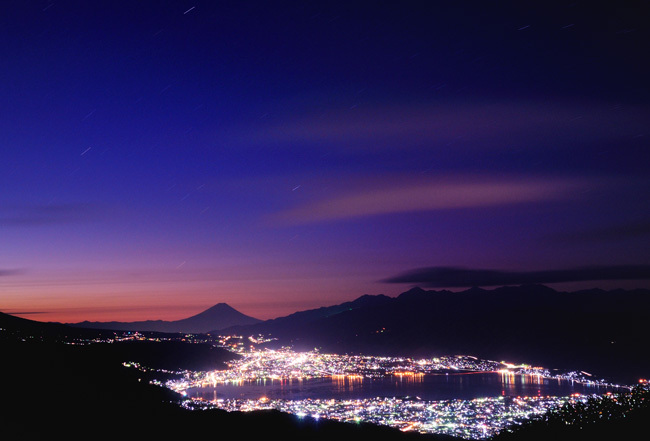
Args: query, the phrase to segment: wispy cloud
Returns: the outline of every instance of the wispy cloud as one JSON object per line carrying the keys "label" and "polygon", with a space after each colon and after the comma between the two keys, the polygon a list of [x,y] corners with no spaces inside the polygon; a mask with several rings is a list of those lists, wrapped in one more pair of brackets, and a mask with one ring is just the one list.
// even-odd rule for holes
{"label": "wispy cloud", "polygon": [[490,177],[459,177],[418,180],[411,178],[398,178],[394,177],[383,182],[364,186],[362,189],[351,189],[331,197],[313,202],[277,213],[272,216],[272,221],[281,224],[302,224],[399,213],[474,208],[551,200],[572,197],[591,184],[584,180],[555,178],[519,178],[501,179]]}
{"label": "wispy cloud", "polygon": [[644,236],[650,235],[650,219],[644,219],[639,221],[616,225],[607,226],[602,228],[558,234],[551,237],[557,241],[578,243],[585,242],[614,241],[618,240],[635,239]]}
{"label": "wispy cloud", "polygon": [[18,275],[24,273],[24,271],[23,270],[13,269],[8,269],[10,270],[4,269],[0,269],[0,277],[5,276],[9,276]]}
{"label": "wispy cloud", "polygon": [[384,280],[387,283],[402,283],[419,284],[424,286],[442,288],[480,286],[515,285],[607,280],[619,280],[650,279],[650,265],[621,265],[617,266],[590,266],[566,269],[527,272],[461,268],[455,267],[431,267],[415,269]]}
{"label": "wispy cloud", "polygon": [[67,204],[28,205],[8,204],[0,205],[0,226],[39,226],[53,224],[67,223],[90,220],[95,218],[98,212],[98,208],[94,204],[80,203],[71,203]]}
{"label": "wispy cloud", "polygon": [[443,106],[402,106],[398,105],[347,110],[329,110],[321,114],[306,114],[300,117],[278,118],[256,129],[246,128],[238,136],[244,144],[272,143],[290,146],[316,143],[327,145],[328,149],[348,149],[353,145],[355,149],[402,148],[442,146],[460,139],[471,142],[471,149],[492,148],[496,145],[506,146],[516,140],[531,145],[530,134],[553,134],[555,139],[565,137],[574,145],[577,139],[583,140],[627,136],[631,133],[645,133],[649,116],[647,109],[628,109],[629,111],[613,111],[610,105],[603,104],[566,102],[556,103],[525,101],[508,101],[497,103],[447,103]]}

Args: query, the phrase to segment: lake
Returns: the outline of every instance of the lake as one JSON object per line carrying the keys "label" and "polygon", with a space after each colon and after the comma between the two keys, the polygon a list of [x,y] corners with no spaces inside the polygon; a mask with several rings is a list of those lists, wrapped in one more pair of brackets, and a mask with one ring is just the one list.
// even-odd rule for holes
{"label": "lake", "polygon": [[296,380],[261,380],[246,382],[239,384],[219,383],[214,387],[197,387],[186,390],[189,397],[211,400],[222,399],[257,399],[264,397],[271,399],[300,400],[309,398],[316,399],[357,399],[381,397],[397,397],[416,396],[424,400],[470,399],[484,397],[509,396],[566,396],[576,393],[585,394],[603,394],[610,391],[616,392],[616,388],[584,384],[565,380],[551,379],[528,375],[517,375],[492,372],[455,373],[431,374],[411,376],[388,376],[381,378],[342,377]]}

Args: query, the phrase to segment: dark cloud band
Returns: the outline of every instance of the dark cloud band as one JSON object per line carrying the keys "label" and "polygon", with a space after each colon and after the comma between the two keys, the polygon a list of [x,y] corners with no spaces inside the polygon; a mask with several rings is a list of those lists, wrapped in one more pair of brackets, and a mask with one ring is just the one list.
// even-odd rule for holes
{"label": "dark cloud band", "polygon": [[574,243],[587,242],[612,241],[617,240],[634,239],[645,236],[650,235],[650,219],[646,219],[633,223],[611,226],[604,228],[557,235],[552,238],[558,241],[565,242],[569,241]]}
{"label": "dark cloud band", "polygon": [[0,277],[5,276],[9,276],[21,274],[25,271],[22,270],[12,269],[7,270],[7,269],[4,270],[0,269]]}
{"label": "dark cloud band", "polygon": [[99,211],[96,205],[85,203],[74,203],[72,204],[56,204],[39,206],[17,205],[8,205],[0,206],[0,227],[29,226],[37,226],[77,222],[95,219]]}
{"label": "dark cloud band", "polygon": [[458,287],[511,285],[570,282],[600,280],[650,279],[650,265],[623,265],[619,266],[594,266],[569,269],[525,272],[505,271],[478,269],[470,269],[454,267],[429,267],[412,270],[384,280],[387,283],[413,283],[431,287]]}

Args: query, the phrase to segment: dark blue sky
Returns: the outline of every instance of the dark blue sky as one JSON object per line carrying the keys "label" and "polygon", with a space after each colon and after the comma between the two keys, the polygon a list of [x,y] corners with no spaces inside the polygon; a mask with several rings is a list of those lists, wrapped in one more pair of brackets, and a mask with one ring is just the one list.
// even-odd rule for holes
{"label": "dark blue sky", "polygon": [[[543,275],[562,270],[562,289],[589,287],[649,287],[650,243],[650,88],[648,7],[646,2],[524,2],[406,2],[12,1],[0,6],[0,131],[0,310],[46,320],[182,318],[220,301],[261,319],[352,299],[364,293],[394,295],[414,284],[445,285],[428,279],[386,284],[418,269],[454,268]],[[584,267],[633,269],[634,280],[584,280]]]}

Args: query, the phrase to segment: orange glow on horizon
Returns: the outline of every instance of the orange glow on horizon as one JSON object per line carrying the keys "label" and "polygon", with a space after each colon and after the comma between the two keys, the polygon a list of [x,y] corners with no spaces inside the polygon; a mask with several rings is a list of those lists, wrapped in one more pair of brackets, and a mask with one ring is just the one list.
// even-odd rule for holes
{"label": "orange glow on horizon", "polygon": [[388,287],[393,290],[388,292],[385,285],[375,282],[363,283],[343,277],[325,277],[297,279],[292,277],[270,279],[263,276],[249,279],[235,278],[205,273],[192,273],[186,277],[146,272],[139,274],[121,271],[89,272],[79,275],[67,270],[40,273],[36,275],[27,274],[14,276],[3,287],[0,311],[20,317],[43,322],[77,323],[85,320],[107,322],[111,321],[180,320],[198,314],[219,303],[226,303],[243,314],[262,320],[266,320],[284,316],[300,311],[334,305],[356,299],[355,294],[373,291],[390,295],[400,295],[400,286]]}
{"label": "orange glow on horizon", "polygon": [[[367,287],[360,286],[349,288],[346,280],[326,279],[297,283],[293,280],[262,280],[213,282],[204,280],[188,282],[176,281],[100,281],[48,278],[45,280],[13,284],[3,295],[0,311],[27,319],[43,322],[77,323],[82,321],[121,322],[156,320],[174,321],[187,318],[202,312],[218,303],[226,303],[243,314],[262,320],[277,318],[300,311],[338,304],[355,299],[354,292],[367,292]],[[399,295],[399,287],[395,286],[389,295]]]}

